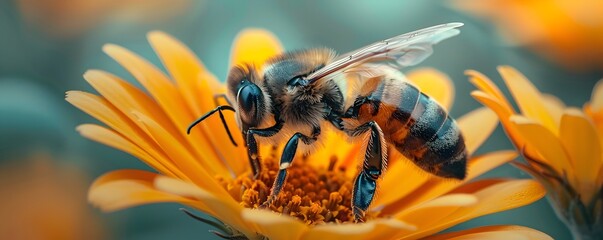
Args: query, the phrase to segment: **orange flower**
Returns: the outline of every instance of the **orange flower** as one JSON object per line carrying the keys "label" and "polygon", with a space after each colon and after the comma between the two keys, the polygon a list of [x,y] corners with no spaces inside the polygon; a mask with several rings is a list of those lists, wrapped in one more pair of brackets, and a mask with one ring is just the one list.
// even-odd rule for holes
{"label": "orange flower", "polygon": [[[367,215],[366,223],[353,223],[350,208],[351,185],[361,151],[360,143],[346,143],[336,132],[326,132],[326,144],[320,150],[300,159],[290,169],[289,180],[283,191],[269,207],[270,211],[256,209],[266,198],[274,177],[280,150],[264,145],[260,150],[265,170],[258,179],[253,179],[247,162],[246,149],[242,146],[236,147],[231,144],[218,118],[210,118],[195,128],[189,137],[185,132],[187,125],[199,116],[215,107],[213,95],[225,91],[224,85],[208,72],[191,51],[170,36],[160,32],[151,32],[148,39],[172,77],[167,76],[147,61],[125,49],[114,45],[105,46],[104,51],[126,68],[146,89],[148,94],[119,78],[104,71],[91,70],[83,76],[101,95],[73,91],[67,92],[67,101],[106,124],[109,128],[93,124],[85,124],[76,128],[83,136],[129,153],[139,158],[160,173],[137,170],[120,170],[108,173],[95,181],[89,192],[89,201],[105,210],[112,211],[143,204],[163,202],[178,202],[195,208],[219,220],[221,224],[214,224],[226,235],[256,239],[264,237],[271,239],[324,239],[339,238],[362,239],[409,239],[426,238],[457,224],[480,216],[526,205],[541,198],[545,190],[534,180],[490,179],[468,182],[483,173],[515,158],[517,153],[510,151],[493,152],[471,158],[468,164],[468,177],[462,181],[439,179],[423,172],[395,152],[391,152],[392,161],[384,177],[380,181],[380,191]],[[260,66],[269,58],[283,51],[279,42],[270,32],[252,29],[241,33],[234,43],[231,65],[247,62]],[[478,109],[457,120],[465,136],[468,152],[473,153],[490,134],[497,124],[496,116],[488,109]],[[408,77],[425,92],[448,108],[452,105],[453,89],[451,81],[443,74],[431,69],[422,69],[411,72]],[[551,239],[545,234],[528,228],[509,226],[500,226],[474,229],[453,234],[459,238],[466,237],[522,236],[534,239]],[[227,114],[227,121],[230,126],[236,126],[235,120]],[[235,135],[235,141],[242,142],[241,136]],[[448,234],[435,237],[445,238]]]}
{"label": "orange flower", "polygon": [[[542,94],[530,83],[528,79],[515,69],[507,66],[500,66],[499,71],[520,109],[522,114],[517,113],[495,85],[486,76],[474,71],[467,71],[471,81],[479,90],[472,92],[473,97],[497,113],[509,138],[523,154],[528,163],[515,163],[515,165],[534,176],[548,189],[550,198],[560,218],[569,225],[576,239],[599,239],[603,237],[603,207],[603,150],[603,82],[600,82],[594,90],[591,102],[585,105],[584,112],[577,108],[567,107],[556,97]],[[582,238],[588,235],[595,238]]]}
{"label": "orange flower", "polygon": [[90,1],[68,0],[38,1],[36,0],[17,0],[16,3],[24,18],[28,21],[39,25],[42,29],[55,36],[70,36],[79,34],[103,22],[116,20],[127,22],[146,22],[162,20],[171,17],[175,16],[183,11],[192,4],[190,0],[174,0],[170,1],[156,0],[104,0]]}
{"label": "orange flower", "polygon": [[85,176],[72,166],[59,165],[44,154],[36,154],[31,157],[10,163],[3,160],[0,169],[0,208],[0,239],[40,240],[45,239],[79,240],[84,239],[106,239],[100,220],[85,202]]}
{"label": "orange flower", "polygon": [[596,69],[603,69],[603,2],[599,0],[579,0],[575,1],[569,0],[453,0],[454,6],[482,18],[488,19],[498,26],[506,39],[513,41],[521,45],[526,45],[539,54],[551,59],[555,62],[571,69],[581,70]]}

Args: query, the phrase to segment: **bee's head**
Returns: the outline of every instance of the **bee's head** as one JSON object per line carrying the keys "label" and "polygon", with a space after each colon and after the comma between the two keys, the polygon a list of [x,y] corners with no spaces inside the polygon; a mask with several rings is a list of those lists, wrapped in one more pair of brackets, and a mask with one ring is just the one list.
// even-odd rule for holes
{"label": "bee's head", "polygon": [[241,130],[245,133],[250,128],[259,126],[266,117],[267,113],[269,110],[269,100],[258,75],[254,68],[249,66],[237,66],[232,68],[228,75],[227,82],[228,91],[227,95],[229,100],[232,104],[236,111],[237,118],[237,122]]}

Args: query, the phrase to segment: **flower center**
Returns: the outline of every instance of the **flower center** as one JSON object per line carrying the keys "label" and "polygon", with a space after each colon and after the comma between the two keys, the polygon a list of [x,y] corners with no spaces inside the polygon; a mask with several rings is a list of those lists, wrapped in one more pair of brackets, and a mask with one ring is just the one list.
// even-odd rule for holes
{"label": "flower center", "polygon": [[[279,195],[266,207],[272,211],[296,217],[309,225],[331,222],[337,223],[354,222],[353,213],[351,207],[351,195],[353,178],[347,177],[343,168],[335,169],[336,157],[332,157],[328,168],[318,168],[309,164],[307,157],[296,159],[292,166],[288,168],[288,174],[285,185]],[[254,179],[249,173],[243,174],[232,180],[219,179],[226,190],[243,206],[247,208],[259,208],[268,198],[279,166],[274,155],[263,159],[263,169],[258,179]],[[372,213],[367,213],[367,219],[372,218]]]}

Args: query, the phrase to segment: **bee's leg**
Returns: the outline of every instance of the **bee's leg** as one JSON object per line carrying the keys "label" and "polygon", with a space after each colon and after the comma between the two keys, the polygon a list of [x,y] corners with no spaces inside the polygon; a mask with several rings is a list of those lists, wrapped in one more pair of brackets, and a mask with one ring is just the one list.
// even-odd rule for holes
{"label": "bee's leg", "polygon": [[298,143],[300,139],[307,145],[314,143],[317,139],[318,135],[320,135],[321,130],[319,126],[315,126],[312,130],[312,136],[307,136],[299,132],[296,133],[290,138],[286,144],[281,157],[279,165],[279,170],[276,177],[272,187],[270,196],[269,196],[267,201],[261,205],[267,206],[276,198],[282,189],[285,183],[287,174],[287,168],[291,166],[293,160],[297,149]]}
{"label": "bee's leg", "polygon": [[355,180],[352,195],[352,205],[355,221],[364,221],[365,213],[369,207],[374,197],[377,186],[376,181],[380,176],[387,163],[386,145],[383,134],[381,129],[375,121],[371,121],[361,125],[354,129],[344,131],[352,136],[358,136],[367,132],[369,132],[369,140],[367,145],[362,168]]}
{"label": "bee's leg", "polygon": [[252,173],[254,174],[254,178],[257,179],[261,171],[261,165],[258,153],[258,149],[257,142],[254,135],[257,135],[263,137],[270,137],[276,134],[282,129],[283,125],[283,121],[276,118],[276,122],[273,126],[263,129],[248,129],[245,134],[245,138],[248,151],[248,156],[250,164],[252,168]]}

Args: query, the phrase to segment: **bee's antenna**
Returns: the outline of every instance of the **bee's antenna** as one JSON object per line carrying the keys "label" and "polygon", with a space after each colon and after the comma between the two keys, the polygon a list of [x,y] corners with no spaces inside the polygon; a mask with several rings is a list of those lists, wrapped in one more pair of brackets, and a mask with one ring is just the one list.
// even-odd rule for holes
{"label": "bee's antenna", "polygon": [[212,115],[216,112],[220,113],[219,114],[225,130],[234,146],[238,146],[233,137],[229,129],[224,116],[222,112],[222,110],[229,110],[235,112],[235,109],[230,106],[226,105],[221,105],[223,106],[219,106],[207,113],[202,116],[189,125],[187,129],[187,134],[190,134],[191,129],[199,123],[206,119],[208,117]]}

